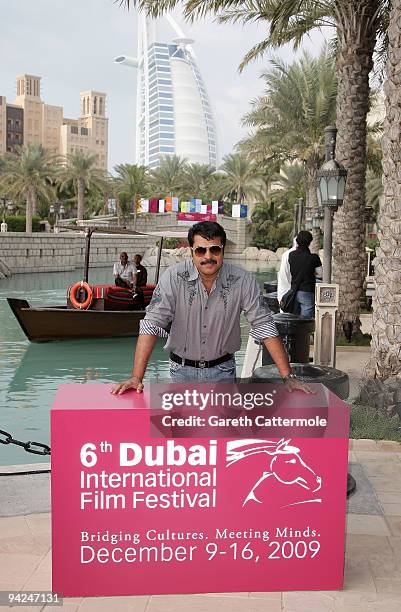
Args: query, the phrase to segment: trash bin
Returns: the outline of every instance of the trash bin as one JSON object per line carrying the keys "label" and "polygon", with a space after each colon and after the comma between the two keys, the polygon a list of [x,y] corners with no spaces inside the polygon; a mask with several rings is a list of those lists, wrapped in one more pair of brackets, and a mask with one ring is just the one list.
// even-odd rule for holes
{"label": "trash bin", "polygon": [[263,300],[265,304],[270,310],[271,312],[275,313],[275,314],[280,312],[279,304],[278,301],[277,296],[277,292],[271,292],[273,293],[268,293],[263,295]]}
{"label": "trash bin", "polygon": [[[322,383],[342,400],[347,400],[349,393],[349,376],[344,372],[331,367],[325,366],[315,365],[307,363],[291,363],[291,367],[295,375],[306,383]],[[275,365],[266,365],[255,369],[252,376],[252,382],[259,383],[274,383],[281,382],[281,377]]]}
{"label": "trash bin", "polygon": [[[314,332],[315,328],[315,320],[312,318],[299,316],[286,313],[278,313],[273,316],[279,334],[282,339],[288,354],[290,361],[294,363],[309,363],[310,341],[310,334]],[[263,344],[262,365],[274,364],[272,358]]]}
{"label": "trash bin", "polygon": [[265,294],[271,293],[273,292],[277,292],[277,281],[267,281],[269,282],[264,282],[264,290]]}

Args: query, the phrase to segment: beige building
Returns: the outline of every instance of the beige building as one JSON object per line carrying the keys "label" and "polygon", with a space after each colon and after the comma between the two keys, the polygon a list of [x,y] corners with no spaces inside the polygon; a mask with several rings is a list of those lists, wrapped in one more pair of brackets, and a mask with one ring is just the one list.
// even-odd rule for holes
{"label": "beige building", "polygon": [[54,153],[65,156],[74,152],[95,152],[98,156],[97,167],[107,170],[108,156],[108,119],[105,114],[106,108],[106,96],[104,92],[91,91],[81,92],[81,116],[77,119],[64,118],[62,106],[48,105],[41,100],[41,77],[25,74],[17,77],[17,96],[14,104],[7,104],[5,96],[0,96],[0,156],[8,151],[13,151],[16,145],[35,143],[42,143],[44,147]]}

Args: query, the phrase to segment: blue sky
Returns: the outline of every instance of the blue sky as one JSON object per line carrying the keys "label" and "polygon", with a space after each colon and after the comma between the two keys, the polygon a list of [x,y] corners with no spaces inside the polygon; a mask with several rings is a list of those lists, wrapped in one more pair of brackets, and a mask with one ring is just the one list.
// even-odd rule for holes
{"label": "blue sky", "polygon": [[[136,90],[135,71],[113,64],[113,58],[120,54],[136,55],[136,16],[133,10],[129,13],[110,0],[16,0],[10,2],[2,1],[0,12],[0,95],[5,95],[10,103],[15,97],[15,75],[28,72],[42,77],[42,98],[46,103],[64,106],[65,117],[79,116],[79,91],[89,89],[105,91],[108,96],[109,138],[109,170],[118,163],[135,161],[135,112]],[[268,64],[268,56],[248,67],[242,74],[238,74],[238,66],[245,52],[256,42],[263,38],[263,28],[252,25],[246,26],[218,25],[210,18],[189,26],[184,23],[179,12],[175,12],[174,16],[187,35],[195,39],[194,50],[214,108],[218,131],[220,158],[231,151],[235,143],[246,134],[240,119],[248,109],[250,101],[262,92],[262,84],[258,76]],[[306,39],[304,47],[314,54],[318,53],[324,38],[320,32],[314,32],[310,39]],[[294,55],[292,49],[288,47],[280,51],[280,56],[290,62]],[[166,34],[171,31],[166,27]]]}

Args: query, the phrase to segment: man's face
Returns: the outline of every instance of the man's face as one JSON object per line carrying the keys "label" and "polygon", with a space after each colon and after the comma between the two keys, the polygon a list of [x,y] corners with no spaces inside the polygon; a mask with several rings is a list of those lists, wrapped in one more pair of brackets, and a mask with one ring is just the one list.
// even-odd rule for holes
{"label": "man's face", "polygon": [[126,253],[121,253],[120,256],[120,260],[121,264],[125,266],[126,265],[128,261],[128,257]]}
{"label": "man's face", "polygon": [[134,262],[137,267],[139,265],[141,260],[139,256],[136,255],[134,258]]}
{"label": "man's face", "polygon": [[[199,235],[195,235],[193,246],[191,251],[194,264],[200,274],[212,276],[214,274],[220,269],[223,263],[223,248],[217,249],[213,249],[213,246],[222,247],[221,238],[216,237],[209,240]],[[198,246],[201,249],[208,249],[204,252],[197,250]],[[213,252],[209,251],[211,247]]]}

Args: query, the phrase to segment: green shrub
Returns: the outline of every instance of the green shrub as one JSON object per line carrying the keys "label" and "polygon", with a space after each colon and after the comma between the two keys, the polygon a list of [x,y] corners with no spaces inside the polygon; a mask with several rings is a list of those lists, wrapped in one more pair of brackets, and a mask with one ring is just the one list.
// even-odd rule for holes
{"label": "green shrub", "polygon": [[343,336],[339,337],[336,341],[336,346],[370,346],[372,338],[370,334],[365,334],[359,333],[361,334],[354,334],[350,342]]}
{"label": "green shrub", "polygon": [[[8,232],[25,232],[26,222],[25,216],[19,215],[14,216],[10,216],[6,217],[6,222],[8,226]],[[32,220],[32,229],[34,233],[40,231],[40,217],[34,216]]]}
{"label": "green shrub", "polygon": [[400,419],[397,415],[391,418],[369,406],[358,404],[352,404],[350,416],[350,438],[363,439],[386,440],[401,441]]}

